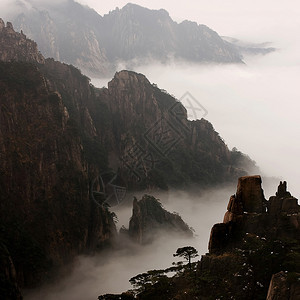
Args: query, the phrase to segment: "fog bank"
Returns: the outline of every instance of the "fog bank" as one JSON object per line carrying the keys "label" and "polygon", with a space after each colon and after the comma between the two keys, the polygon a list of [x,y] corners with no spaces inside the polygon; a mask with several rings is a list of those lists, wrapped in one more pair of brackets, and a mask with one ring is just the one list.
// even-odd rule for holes
{"label": "fog bank", "polygon": [[[129,282],[130,278],[136,275],[150,270],[170,267],[172,263],[179,260],[173,256],[177,248],[190,245],[195,247],[198,251],[200,256],[208,251],[208,244],[211,227],[216,223],[222,222],[230,196],[236,192],[236,185],[231,185],[224,188],[218,188],[204,192],[201,197],[196,195],[192,195],[182,191],[171,191],[158,196],[164,207],[171,212],[178,212],[182,217],[195,231],[195,237],[191,239],[175,237],[171,235],[164,235],[157,239],[153,244],[145,246],[133,245],[128,245],[122,249],[116,250],[105,251],[91,257],[78,257],[75,264],[71,276],[60,278],[56,284],[43,286],[42,288],[26,295],[25,300],[63,300],[67,299],[78,300],[96,300],[99,295],[106,293],[118,293],[132,288]],[[112,209],[117,213],[119,221],[118,225],[119,229],[124,224],[128,229],[128,223],[132,208],[131,203],[133,199],[129,199],[129,205],[122,204]],[[275,193],[275,185],[269,185],[263,180],[263,186],[266,198]]]}

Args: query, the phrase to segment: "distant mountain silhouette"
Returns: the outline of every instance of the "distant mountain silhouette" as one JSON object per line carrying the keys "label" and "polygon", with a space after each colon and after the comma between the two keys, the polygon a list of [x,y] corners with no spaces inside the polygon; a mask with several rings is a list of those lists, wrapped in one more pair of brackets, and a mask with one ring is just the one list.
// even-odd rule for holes
{"label": "distant mountain silhouette", "polygon": [[[242,63],[241,55],[238,49],[229,43],[224,41],[216,32],[204,25],[199,25],[195,22],[185,21],[179,24],[172,20],[167,11],[163,10],[152,10],[133,4],[127,4],[121,9],[114,10],[102,17],[93,10],[72,0],[45,7],[33,7],[29,9],[24,6],[21,13],[16,15],[12,21],[15,28],[24,32],[27,36],[36,41],[43,55],[77,66],[86,74],[92,76],[110,76],[114,73],[119,62],[124,62],[129,67],[135,64],[144,63],[148,60],[157,60],[161,62],[166,62],[170,60],[183,60],[192,62],[237,63]],[[23,5],[19,1],[19,6]]]}

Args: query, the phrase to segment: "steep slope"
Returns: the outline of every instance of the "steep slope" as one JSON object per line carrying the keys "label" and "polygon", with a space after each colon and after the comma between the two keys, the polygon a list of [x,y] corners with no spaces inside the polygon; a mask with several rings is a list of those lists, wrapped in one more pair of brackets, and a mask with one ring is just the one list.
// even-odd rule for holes
{"label": "steep slope", "polygon": [[[44,58],[38,51],[36,43],[27,39],[23,32],[20,34],[14,31],[13,26],[9,21],[5,27],[4,21],[0,18],[0,35],[1,39],[0,42],[1,46],[0,51],[0,61],[19,61],[33,62],[44,63]],[[16,44],[18,47],[16,48]]]}
{"label": "steep slope", "polygon": [[[68,110],[63,102],[61,94],[52,88],[51,78],[45,78],[39,68],[47,66],[38,63],[40,59],[40,54],[33,51],[23,52],[23,49],[29,49],[33,42],[14,32],[8,24],[9,30],[0,31],[1,40],[5,37],[9,42],[0,46],[0,53],[19,53],[12,58],[30,61],[33,56],[39,58],[35,63],[19,62],[0,62],[0,91],[1,107],[0,146],[1,154],[0,167],[1,171],[0,178],[1,195],[0,224],[1,229],[0,236],[1,243],[7,251],[6,260],[12,263],[11,270],[15,270],[15,279],[20,287],[33,287],[50,276],[49,271],[71,261],[77,254],[92,252],[110,242],[116,232],[112,216],[106,208],[96,205],[89,197],[89,178],[99,173],[100,164],[95,165],[84,152],[83,138],[70,118]],[[66,70],[69,76],[67,80],[69,85],[74,84],[80,91],[82,97],[88,97],[90,90],[89,82],[79,71],[71,67],[59,64],[61,71]],[[73,98],[73,109],[81,110],[78,98]],[[90,129],[86,124],[85,135],[93,135]],[[14,51],[5,52],[8,44]],[[2,55],[5,59],[10,60],[9,55]],[[21,54],[28,55],[25,59]],[[10,289],[5,283],[4,288]],[[4,299],[14,299],[9,297]]]}
{"label": "steep slope", "polygon": [[[147,283],[139,282],[139,294],[135,298],[131,295],[131,299],[147,300],[154,299],[239,299],[287,299],[294,300],[299,299],[300,291],[300,206],[287,190],[287,182],[280,182],[276,196],[272,196],[268,201],[264,198],[260,176],[247,176],[239,178],[236,194],[230,197],[228,206],[223,223],[215,224],[211,231],[209,246],[209,253],[201,257],[201,261],[195,263],[193,271],[179,269],[174,277],[168,278],[164,275],[169,271],[176,271],[176,268],[171,268],[157,272],[148,271]],[[114,299],[104,295],[101,299]]]}
{"label": "steep slope", "polygon": [[[203,119],[195,121],[188,121],[186,109],[171,96],[148,81],[145,76],[133,72],[123,71],[117,73],[112,81],[108,85],[108,89],[102,89],[100,94],[106,97],[112,116],[115,139],[115,152],[121,166],[122,175],[127,178],[128,186],[148,188],[157,186],[163,189],[171,186],[182,187],[194,183],[203,186],[234,180],[246,170],[256,166],[249,159],[239,152],[233,152],[229,150],[224,142],[209,122]],[[242,162],[246,162],[247,167],[241,167]]]}
{"label": "steep slope", "polygon": [[241,62],[239,54],[229,45],[223,42],[217,33],[204,25],[199,25],[195,22],[185,21],[179,24],[172,20],[167,11],[163,10],[152,10],[133,4],[129,3],[121,9],[113,11],[103,17],[103,26],[106,30],[101,31],[101,38],[106,46],[108,58],[111,60],[126,60],[144,58],[163,60],[167,61],[172,56],[176,59],[184,59],[197,62]]}
{"label": "steep slope", "polygon": [[[23,6],[22,12],[12,21],[18,31],[22,30],[31,38],[36,41],[40,49],[44,56],[56,59],[76,66],[86,73],[99,76],[110,73],[106,53],[101,42],[97,37],[99,28],[101,27],[101,21],[102,17],[93,10],[81,5],[72,0],[58,2],[54,5],[45,3],[41,3],[39,7],[31,6]],[[31,3],[29,0],[25,2]]]}
{"label": "steep slope", "polygon": [[133,211],[132,216],[129,223],[128,235],[136,242],[142,244],[146,244],[151,242],[155,239],[157,235],[165,233],[171,235],[179,236],[192,237],[193,236],[193,232],[190,227],[186,224],[178,214],[171,213],[164,209],[159,201],[153,197],[148,195],[144,195],[141,200],[134,199],[133,204]]}
{"label": "steep slope", "polygon": [[[37,49],[35,43],[18,33],[9,24],[0,30],[0,53],[3,60],[0,64],[0,123],[0,189],[0,238],[4,264],[12,263],[11,268],[5,268],[4,282],[10,280],[13,287],[16,283],[21,287],[33,287],[52,275],[50,271],[70,261],[78,254],[93,252],[111,243],[116,232],[112,213],[93,198],[92,183],[104,172],[113,171],[118,174],[123,187],[130,189],[166,189],[171,186],[180,187],[195,184],[201,187],[234,180],[238,175],[248,173],[245,164],[253,167],[253,161],[237,151],[230,151],[209,122],[204,119],[192,122],[187,120],[185,108],[172,97],[150,83],[143,75],[126,71],[117,73],[107,88],[95,89],[77,68],[50,59],[44,60]],[[16,296],[19,290],[16,285]]]}
{"label": "steep slope", "polygon": [[29,0],[18,3],[20,14],[16,15],[12,21],[15,27],[37,42],[41,51],[45,57],[51,57],[74,65],[90,76],[111,76],[119,62],[125,62],[128,67],[138,64],[145,63],[145,60],[156,60],[165,62],[171,59],[175,59],[197,62],[233,63],[241,63],[241,55],[230,43],[224,42],[217,33],[204,25],[199,25],[194,22],[186,21],[179,24],[173,21],[165,10],[152,10],[130,3],[103,16],[98,15],[95,11],[72,0],[63,1],[59,3],[49,4],[42,3],[37,6]]}

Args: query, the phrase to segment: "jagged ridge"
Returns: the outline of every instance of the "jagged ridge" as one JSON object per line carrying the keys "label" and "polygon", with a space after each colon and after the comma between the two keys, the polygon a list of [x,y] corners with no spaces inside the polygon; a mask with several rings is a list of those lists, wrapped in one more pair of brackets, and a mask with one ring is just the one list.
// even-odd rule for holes
{"label": "jagged ridge", "polygon": [[[0,45],[0,52],[5,62],[0,62],[1,123],[0,130],[0,143],[1,229],[0,238],[5,250],[3,264],[12,261],[14,268],[4,271],[9,275],[15,268],[17,284],[22,287],[33,287],[49,276],[50,270],[72,260],[75,255],[94,251],[111,242],[116,231],[111,212],[91,200],[91,181],[104,171],[111,169],[117,170],[128,188],[164,188],[186,184],[197,183],[203,186],[231,180],[247,171],[240,168],[240,160],[244,160],[244,155],[230,151],[208,121],[202,120],[191,122],[187,120],[185,108],[172,97],[151,84],[143,75],[126,71],[117,73],[107,89],[97,89],[89,84],[89,80],[75,68],[50,59],[44,60],[38,52],[34,43],[8,25],[0,30],[0,39],[6,42]],[[166,153],[151,131],[155,124],[155,132],[167,132],[167,140],[176,138],[176,145]],[[131,150],[137,143],[148,157],[132,154]],[[155,166],[145,167],[143,163],[149,163],[149,154],[155,158]],[[165,124],[172,124],[172,130],[165,131]],[[138,171],[139,180],[133,175],[132,170]],[[13,53],[10,57],[5,53]]]}
{"label": "jagged ridge", "polygon": [[165,10],[152,10],[130,3],[103,16],[98,15],[95,11],[70,0],[53,6],[48,6],[40,8],[36,7],[29,10],[23,9],[22,14],[16,16],[13,22],[17,29],[22,30],[29,36],[36,41],[45,57],[51,57],[75,65],[90,76],[111,76],[119,62],[126,62],[128,67],[143,63],[147,60],[157,60],[161,62],[165,62],[171,59],[177,59],[195,62],[241,63],[241,56],[231,44],[223,41],[216,32],[204,25],[199,25],[194,22],[186,21],[179,24],[173,21]]}
{"label": "jagged ridge", "polygon": [[130,220],[129,225],[128,235],[136,242],[143,244],[149,243],[153,241],[156,237],[156,235],[163,234],[172,234],[180,236],[189,237],[193,237],[193,232],[190,227],[186,224],[178,214],[171,213],[164,209],[159,201],[152,196],[144,195],[141,200],[134,199],[133,204],[133,211],[132,216]]}

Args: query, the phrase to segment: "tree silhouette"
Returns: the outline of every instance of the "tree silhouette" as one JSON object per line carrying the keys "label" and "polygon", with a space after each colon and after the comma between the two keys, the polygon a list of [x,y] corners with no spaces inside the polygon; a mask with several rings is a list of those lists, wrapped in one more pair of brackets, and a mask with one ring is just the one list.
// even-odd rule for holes
{"label": "tree silhouette", "polygon": [[199,257],[198,252],[194,247],[190,246],[188,246],[184,247],[178,248],[175,254],[173,254],[174,257],[178,256],[180,257],[184,257],[188,262],[189,267],[191,270],[191,259],[194,258]]}

